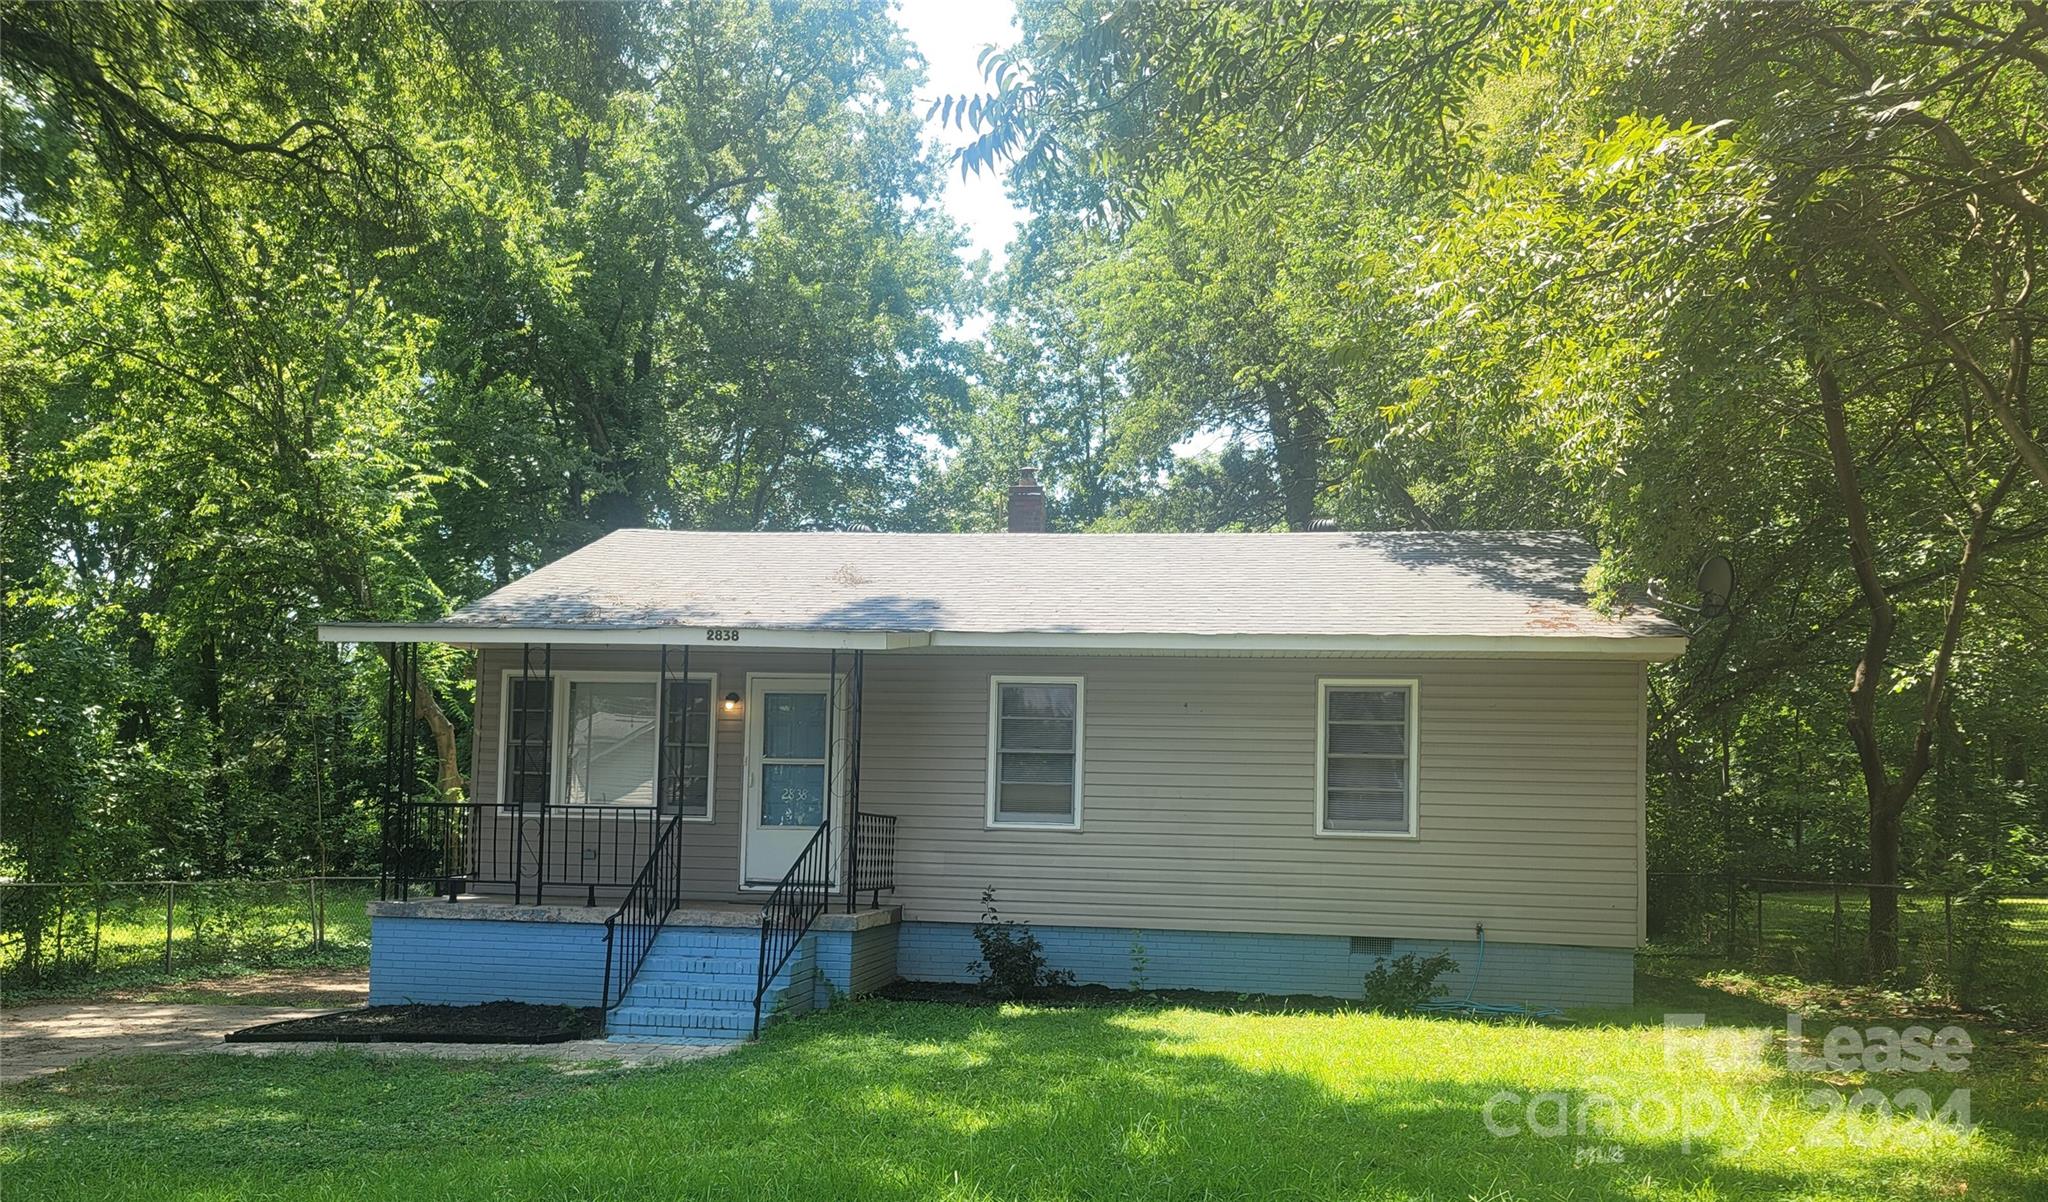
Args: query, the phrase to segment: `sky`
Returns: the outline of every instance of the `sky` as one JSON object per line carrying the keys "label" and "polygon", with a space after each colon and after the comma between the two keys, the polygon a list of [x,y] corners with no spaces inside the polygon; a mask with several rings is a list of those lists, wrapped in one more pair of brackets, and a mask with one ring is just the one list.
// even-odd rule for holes
{"label": "sky", "polygon": [[[981,49],[990,44],[1006,47],[1016,39],[1013,0],[897,0],[897,18],[927,62],[927,81],[917,97],[921,108],[940,96],[975,93],[987,87],[976,62]],[[948,213],[970,233],[969,259],[987,250],[993,266],[1000,267],[1006,260],[1005,249],[1026,214],[1011,201],[999,177],[986,171],[963,179],[956,165],[949,167],[942,200]],[[1199,431],[1172,447],[1180,458],[1205,453],[1244,435],[1226,428]],[[950,150],[971,139],[967,131],[952,127],[940,128],[934,119],[927,132]],[[983,312],[954,331],[956,337],[977,338],[987,329],[988,315]]]}
{"label": "sky", "polygon": [[[1010,0],[898,0],[897,18],[926,60],[928,80],[917,98],[921,109],[942,95],[976,93],[987,87],[975,60],[985,45],[1007,46],[1015,40],[1014,8]],[[943,202],[948,212],[966,229],[971,239],[969,259],[987,250],[995,267],[1003,265],[1006,249],[1024,215],[1010,200],[999,177],[987,171],[962,179],[957,165],[948,165]],[[971,139],[968,131],[953,127],[940,128],[934,118],[927,129],[949,151]]]}

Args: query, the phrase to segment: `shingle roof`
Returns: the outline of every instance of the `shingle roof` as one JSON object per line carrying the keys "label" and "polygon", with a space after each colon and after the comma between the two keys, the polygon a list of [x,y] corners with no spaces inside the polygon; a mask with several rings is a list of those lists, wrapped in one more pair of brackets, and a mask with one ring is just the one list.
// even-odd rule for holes
{"label": "shingle roof", "polygon": [[460,610],[435,626],[460,628],[643,629],[671,626],[810,630],[1070,634],[1558,637],[1661,638],[1684,635],[1679,627],[1646,611],[1611,617],[1591,609],[1581,583],[1595,560],[1591,547],[1570,533],[1012,534],[723,533],[632,529],[615,532]]}

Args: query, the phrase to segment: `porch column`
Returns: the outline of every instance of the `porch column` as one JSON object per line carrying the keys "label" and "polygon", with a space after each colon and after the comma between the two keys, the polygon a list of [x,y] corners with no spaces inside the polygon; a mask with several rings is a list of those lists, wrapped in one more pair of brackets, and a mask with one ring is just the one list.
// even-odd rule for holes
{"label": "porch column", "polygon": [[[535,647],[522,643],[521,675],[512,692],[512,702],[521,709],[514,763],[519,771],[504,783],[513,813],[512,862],[510,870],[515,892],[514,904],[522,904],[526,866],[528,802],[537,801],[537,854],[533,859],[534,905],[542,904],[546,878],[553,779],[552,754],[556,721],[554,684],[552,672],[552,644],[541,644],[538,655],[540,673],[535,674]],[[529,755],[538,750],[540,787],[538,799],[530,799],[526,785],[531,778]],[[540,696],[539,721],[535,720],[531,695],[536,679]]]}
{"label": "porch column", "polygon": [[864,687],[864,651],[855,649],[849,680],[850,707],[847,758],[847,795],[849,806],[847,849],[847,861],[845,873],[845,909],[849,914],[856,909],[859,880],[861,823],[860,800],[860,758]]}
{"label": "porch column", "polygon": [[[682,825],[680,821],[689,774],[690,728],[694,690],[690,666],[691,644],[683,643],[681,653],[681,703],[676,712],[671,712],[670,646],[661,644],[656,700],[657,732],[656,844],[663,837],[675,839],[679,846],[673,858],[671,890],[679,898],[683,887]],[[714,701],[707,686],[705,714],[708,726],[707,737],[715,743]],[[667,759],[667,747],[672,732],[678,747],[678,763],[671,765]],[[664,805],[673,807],[674,815],[665,822],[660,821]],[[716,782],[707,781],[707,806]]]}
{"label": "porch column", "polygon": [[418,743],[420,735],[416,692],[419,682],[418,643],[385,643],[381,649],[387,666],[387,685],[384,709],[384,785],[380,802],[380,868],[379,895],[382,900],[409,899],[416,859],[421,853],[423,822],[416,806],[419,783]]}

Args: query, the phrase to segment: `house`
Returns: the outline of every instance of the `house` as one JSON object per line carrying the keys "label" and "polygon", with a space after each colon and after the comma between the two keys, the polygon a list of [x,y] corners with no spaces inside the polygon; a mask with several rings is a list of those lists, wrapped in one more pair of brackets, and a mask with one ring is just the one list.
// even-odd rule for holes
{"label": "house", "polygon": [[[1379,957],[1449,950],[1478,999],[1566,1006],[1630,1002],[1634,951],[1644,936],[1645,666],[1683,651],[1683,630],[1657,616],[1595,612],[1580,587],[1593,553],[1576,535],[1553,533],[1042,534],[1043,497],[1028,480],[1012,497],[1012,533],[986,534],[615,532],[434,623],[327,625],[324,639],[384,645],[393,672],[394,783],[385,818],[387,900],[373,904],[372,1001],[477,1002],[502,998],[606,1006],[616,1034],[739,1039],[762,1017],[801,1012],[896,980],[968,981],[985,888],[1004,917],[1030,921],[1052,964],[1089,983],[1354,996]],[[423,643],[474,648],[477,696],[470,799],[434,798],[402,701]]]}

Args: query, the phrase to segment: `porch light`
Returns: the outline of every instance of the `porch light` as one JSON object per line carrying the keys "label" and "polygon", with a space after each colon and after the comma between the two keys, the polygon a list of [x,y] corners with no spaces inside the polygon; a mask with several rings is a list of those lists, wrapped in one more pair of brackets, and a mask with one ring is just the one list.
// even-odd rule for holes
{"label": "porch light", "polygon": [[722,701],[722,711],[728,716],[736,715],[740,711],[741,698],[737,692],[727,692]]}

